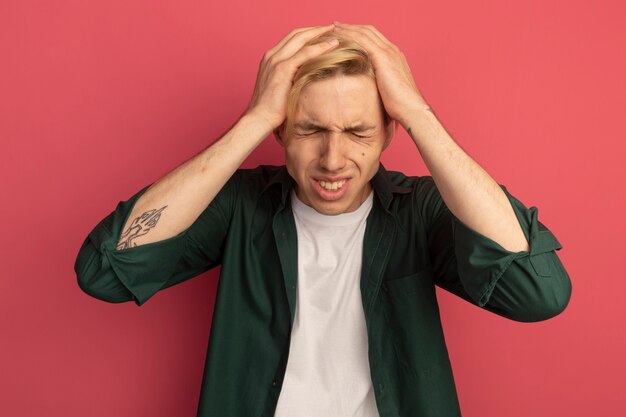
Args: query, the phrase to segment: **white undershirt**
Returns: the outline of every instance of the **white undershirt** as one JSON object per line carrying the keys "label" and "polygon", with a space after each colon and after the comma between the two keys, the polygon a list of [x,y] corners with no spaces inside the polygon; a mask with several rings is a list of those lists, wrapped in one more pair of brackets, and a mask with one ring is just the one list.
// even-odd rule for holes
{"label": "white undershirt", "polygon": [[363,241],[367,217],[372,207],[373,192],[356,211],[332,216],[322,214],[301,202],[292,191],[291,200],[297,231],[298,259],[298,273],[294,324],[292,330],[289,356],[285,375],[274,417],[379,417],[375,401],[368,360],[367,335],[360,290],[360,279]]}

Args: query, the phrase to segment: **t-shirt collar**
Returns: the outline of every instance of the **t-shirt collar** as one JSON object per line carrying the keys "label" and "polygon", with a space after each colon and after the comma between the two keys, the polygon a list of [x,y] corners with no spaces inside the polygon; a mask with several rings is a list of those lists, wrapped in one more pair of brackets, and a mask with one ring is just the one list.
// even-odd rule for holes
{"label": "t-shirt collar", "polygon": [[[411,192],[410,188],[397,185],[392,182],[389,176],[389,172],[384,167],[382,163],[379,163],[379,169],[370,182],[375,193],[385,210],[389,212],[389,206],[393,198],[393,193],[405,194]],[[294,179],[289,174],[284,164],[274,173],[267,184],[262,191],[263,194],[271,187],[281,185],[281,207],[285,206],[287,198],[290,192],[294,187],[296,183]]]}

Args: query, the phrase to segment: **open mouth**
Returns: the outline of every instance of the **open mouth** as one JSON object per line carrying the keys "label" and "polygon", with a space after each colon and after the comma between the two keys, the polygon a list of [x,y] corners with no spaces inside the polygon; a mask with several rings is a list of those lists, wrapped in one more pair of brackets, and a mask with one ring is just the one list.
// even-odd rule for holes
{"label": "open mouth", "polygon": [[335,181],[333,182],[323,181],[319,181],[320,186],[326,190],[334,190],[341,189],[344,185],[346,182],[346,180]]}
{"label": "open mouth", "polygon": [[313,187],[317,193],[320,198],[327,201],[332,201],[340,199],[347,191],[349,187],[351,179],[349,178],[345,178],[332,181],[327,179],[323,180],[319,179],[311,179]]}

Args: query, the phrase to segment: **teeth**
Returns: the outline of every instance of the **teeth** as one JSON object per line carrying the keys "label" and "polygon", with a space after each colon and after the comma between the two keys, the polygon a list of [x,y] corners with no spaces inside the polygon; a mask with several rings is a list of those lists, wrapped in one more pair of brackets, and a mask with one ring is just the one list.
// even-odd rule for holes
{"label": "teeth", "polygon": [[319,181],[320,186],[325,189],[328,190],[336,190],[342,188],[346,181],[344,179],[340,181],[333,182]]}

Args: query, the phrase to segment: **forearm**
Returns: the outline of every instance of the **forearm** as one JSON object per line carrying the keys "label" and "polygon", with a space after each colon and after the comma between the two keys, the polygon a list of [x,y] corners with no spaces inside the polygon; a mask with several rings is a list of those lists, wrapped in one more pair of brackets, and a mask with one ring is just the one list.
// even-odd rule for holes
{"label": "forearm", "polygon": [[495,241],[507,250],[514,252],[529,251],[529,245],[509,200],[497,182],[453,140],[431,110],[424,109],[413,112],[413,116],[402,123],[416,145],[446,205],[455,216],[467,226]]}
{"label": "forearm", "polygon": [[251,113],[245,113],[227,132],[214,143],[164,176],[149,187],[136,203],[123,228],[116,249],[122,249],[158,241],[175,236],[192,225],[250,153],[271,133],[271,126],[264,120]]}

